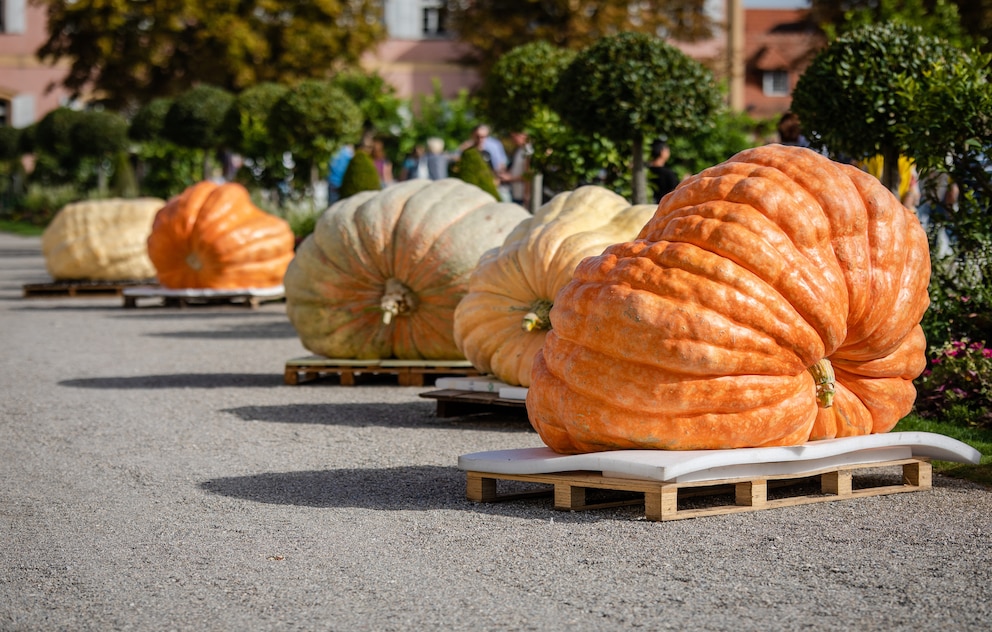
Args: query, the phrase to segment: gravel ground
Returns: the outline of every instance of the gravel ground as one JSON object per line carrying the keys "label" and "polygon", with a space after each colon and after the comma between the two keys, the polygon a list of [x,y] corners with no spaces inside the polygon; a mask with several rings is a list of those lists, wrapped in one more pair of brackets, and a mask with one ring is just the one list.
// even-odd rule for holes
{"label": "gravel ground", "polygon": [[306,354],[284,314],[284,306],[123,309],[121,298],[21,298],[22,284],[48,281],[38,239],[0,234],[0,402],[0,630],[618,630],[988,630],[992,625],[992,489],[937,475],[930,491],[660,523],[643,521],[641,506],[572,513],[554,511],[548,499],[477,505],[467,501],[457,456],[471,452],[541,445],[523,417],[488,415],[439,420],[424,388],[377,384],[347,387],[324,383],[287,386],[281,381],[284,361]]}

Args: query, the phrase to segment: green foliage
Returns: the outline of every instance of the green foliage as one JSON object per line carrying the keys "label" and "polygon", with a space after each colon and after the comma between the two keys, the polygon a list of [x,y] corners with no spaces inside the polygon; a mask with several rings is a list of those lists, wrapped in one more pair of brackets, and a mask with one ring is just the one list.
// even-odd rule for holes
{"label": "green foliage", "polygon": [[918,390],[916,410],[922,417],[933,418],[945,417],[953,409],[957,409],[955,415],[960,418],[962,414],[973,423],[992,429],[992,411],[988,408],[992,399],[992,348],[986,348],[985,343],[964,339],[951,341],[930,350],[930,365],[916,383]]}
{"label": "green foliage", "polygon": [[139,108],[133,117],[128,132],[129,137],[137,141],[149,141],[158,140],[162,138],[167,116],[174,100],[167,98],[155,98]]}
{"label": "green foliage", "polygon": [[541,111],[551,106],[559,75],[575,57],[575,51],[555,47],[545,41],[539,41],[517,47],[501,57],[486,77],[480,92],[481,107],[486,117],[496,129],[504,132],[527,128]]}
{"label": "green foliage", "polygon": [[492,171],[483,157],[480,151],[471,147],[463,152],[457,166],[452,168],[453,175],[466,182],[477,186],[499,200],[499,194],[495,184]]}
{"label": "green foliage", "polygon": [[342,89],[326,81],[310,80],[301,83],[281,96],[273,106],[267,121],[270,133],[279,145],[276,149],[291,151],[298,164],[301,182],[309,183],[311,167],[319,171],[319,175],[324,175],[330,157],[342,144],[358,141],[364,114]]}
{"label": "green foliage", "polygon": [[591,45],[602,37],[622,32],[637,32],[654,35],[662,33],[671,38],[686,42],[709,38],[713,33],[714,25],[707,11],[704,0],[645,0],[634,3],[624,0],[598,0],[594,2],[576,2],[572,0],[544,0],[540,2],[507,2],[503,0],[475,0],[471,2],[446,2],[452,29],[469,50],[466,57],[479,65],[483,77],[487,75],[493,63],[516,47],[544,40],[556,47],[578,50]]}
{"label": "green foliage", "polygon": [[222,145],[221,125],[227,112],[234,101],[234,96],[226,90],[211,85],[201,85],[187,91],[174,100],[167,113],[162,131],[163,138],[182,147],[202,149],[213,149]]}
{"label": "green foliage", "polygon": [[348,70],[334,76],[330,83],[345,92],[363,113],[363,128],[382,134],[397,135],[405,123],[403,115],[403,101],[396,96],[395,88],[377,73],[367,73],[356,70]]}
{"label": "green foliage", "polygon": [[21,129],[6,126],[0,127],[0,162],[8,161],[12,161],[19,158],[22,154],[21,147]]}
{"label": "green foliage", "polygon": [[691,135],[707,125],[720,107],[720,94],[709,71],[702,65],[661,39],[637,33],[623,33],[619,35],[603,38],[579,53],[560,75],[556,93],[555,108],[566,122],[578,130],[602,134],[620,143],[647,136],[672,138],[682,135]]}
{"label": "green foliage", "polygon": [[478,107],[476,100],[467,90],[461,90],[454,99],[446,99],[443,95],[439,81],[434,79],[432,93],[419,96],[416,100],[416,107],[412,108],[416,113],[409,124],[397,135],[399,155],[407,155],[416,144],[423,144],[430,137],[442,138],[447,148],[454,148],[470,136],[472,130],[480,122],[476,115]]}
{"label": "green foliage", "polygon": [[37,143],[36,143],[38,123],[37,122],[20,129],[21,133],[19,143],[19,147],[22,154],[34,153],[37,148]]}
{"label": "green foliage", "polygon": [[34,146],[36,151],[45,153],[57,159],[71,160],[74,155],[71,139],[72,128],[81,115],[79,111],[64,107],[60,107],[49,112],[38,122],[34,135]]}
{"label": "green foliage", "polygon": [[[741,151],[755,146],[760,143],[755,138],[763,138],[762,134],[756,132],[762,127],[762,123],[753,119],[745,113],[736,113],[723,108],[714,118],[712,122],[699,129],[694,135],[673,137],[667,140],[671,149],[671,157],[668,164],[682,177],[693,174],[725,161]],[[765,123],[765,128],[771,124]]]}
{"label": "green foliage", "polygon": [[970,31],[962,22],[957,3],[944,0],[874,0],[870,2],[852,2],[838,3],[831,1],[831,7],[824,11],[823,2],[814,1],[814,8],[829,39],[834,39],[840,34],[875,23],[895,23],[921,27],[925,33],[939,37],[957,48],[970,48],[985,42],[985,36],[981,29]]}
{"label": "green foliage", "polygon": [[272,140],[267,125],[269,115],[274,105],[289,89],[284,85],[272,83],[261,83],[246,89],[236,96],[231,106],[227,111],[221,125],[221,134],[227,146],[247,157],[263,157],[272,153]]}
{"label": "green foliage", "polygon": [[379,191],[382,187],[381,182],[373,160],[366,151],[356,151],[349,163],[342,180],[340,191],[341,198],[346,198],[362,191]]}
{"label": "green foliage", "polygon": [[16,208],[8,210],[5,214],[5,220],[39,226],[46,226],[58,211],[67,204],[79,200],[84,197],[76,186],[69,184],[56,185],[38,184],[29,184],[26,193],[20,200]]}
{"label": "green foliage", "polygon": [[139,187],[142,195],[167,199],[182,192],[186,188],[200,180],[202,176],[202,151],[180,147],[166,141],[151,141],[142,143],[138,148],[137,155],[140,164]]}
{"label": "green foliage", "polygon": [[671,138],[692,135],[709,124],[721,106],[721,97],[710,72],[701,64],[660,39],[639,33],[622,33],[615,36],[605,37],[579,53],[560,75],[557,85],[554,106],[565,122],[580,132],[603,135],[633,153],[634,203],[646,202],[646,192],[643,150],[645,136]]}
{"label": "green foliage", "polygon": [[[921,29],[900,24],[877,24],[859,28],[844,34],[819,53],[800,78],[793,94],[792,108],[799,116],[812,145],[857,159],[883,154],[887,157],[909,150],[908,133],[916,133],[901,124],[912,120],[915,107],[899,88],[908,78],[920,82],[922,92],[953,90],[953,86],[934,81],[933,71],[942,65],[960,63],[963,53],[933,37],[925,35]],[[930,152],[936,151],[943,156],[942,148],[931,148]]]}
{"label": "green foliage", "polygon": [[75,95],[90,91],[102,95],[109,107],[122,108],[158,97],[174,97],[198,85],[215,85],[234,92],[265,81],[291,84],[307,78],[326,76],[328,69],[358,63],[361,57],[385,37],[381,0],[355,0],[347,2],[299,2],[287,0],[246,0],[242,2],[144,2],[112,0],[89,0],[76,2],[38,0],[47,12],[48,38],[38,52],[45,63],[64,62],[69,68],[62,83]]}
{"label": "green foliage", "polygon": [[134,198],[139,196],[139,189],[137,179],[129,155],[126,151],[120,151],[114,157],[112,168],[112,177],[110,183],[110,193],[113,197],[128,198]]}
{"label": "green foliage", "polygon": [[72,150],[76,155],[104,159],[125,150],[128,145],[128,122],[120,115],[113,112],[97,110],[89,110],[80,112],[70,130],[70,141]]}

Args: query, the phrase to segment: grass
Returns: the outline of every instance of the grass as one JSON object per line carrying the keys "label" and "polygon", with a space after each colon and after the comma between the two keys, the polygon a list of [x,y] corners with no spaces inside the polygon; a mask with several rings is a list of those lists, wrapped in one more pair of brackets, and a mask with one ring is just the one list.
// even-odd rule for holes
{"label": "grass", "polygon": [[899,422],[893,431],[913,431],[930,432],[947,436],[972,446],[982,454],[980,463],[975,465],[941,461],[933,461],[934,471],[945,475],[968,480],[992,487],[992,430],[975,427],[967,427],[955,424],[925,419],[915,415],[910,415]]}
{"label": "grass", "polygon": [[43,232],[45,227],[23,222],[0,219],[0,232],[4,232],[27,236],[40,236]]}

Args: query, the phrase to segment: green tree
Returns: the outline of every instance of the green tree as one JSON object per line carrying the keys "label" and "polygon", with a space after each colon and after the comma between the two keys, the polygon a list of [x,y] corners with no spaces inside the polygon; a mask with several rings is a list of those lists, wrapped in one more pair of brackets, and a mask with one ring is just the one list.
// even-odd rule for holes
{"label": "green tree", "polygon": [[73,150],[71,139],[71,130],[81,115],[79,111],[64,107],[59,107],[47,113],[37,124],[34,130],[32,146],[35,156],[35,164],[31,176],[32,180],[41,184],[52,185],[70,183],[76,184],[79,177],[80,162],[79,157]]}
{"label": "green tree", "polygon": [[281,157],[268,127],[268,119],[274,105],[289,90],[285,85],[267,82],[248,88],[237,95],[232,105],[227,112],[221,126],[221,132],[227,146],[241,155],[245,161],[245,167],[239,177],[246,185],[256,184],[264,188],[270,188],[288,175],[282,164]]}
{"label": "green tree", "polygon": [[992,5],[985,0],[845,0],[841,3],[834,0],[812,0],[811,11],[813,18],[824,30],[830,39],[851,30],[874,23],[897,23],[920,27],[927,33],[941,38],[958,47],[965,48],[980,46],[990,53],[988,36],[992,29]]}
{"label": "green tree", "polygon": [[234,96],[229,92],[216,86],[203,85],[192,88],[175,99],[167,112],[161,135],[167,140],[181,147],[203,150],[203,180],[209,179],[211,175],[210,161],[212,153],[220,148],[223,144],[222,124],[227,113],[234,102]]}
{"label": "green tree", "polygon": [[633,200],[636,205],[647,200],[644,158],[644,140],[646,136],[672,138],[683,135],[691,135],[710,124],[721,107],[721,96],[709,71],[702,65],[658,38],[638,33],[624,33],[604,38],[580,52],[562,73],[557,84],[555,108],[565,121],[576,130],[590,134],[599,133],[632,152]]}
{"label": "green tree", "polygon": [[331,84],[341,89],[361,110],[363,117],[363,127],[379,134],[397,135],[406,122],[403,115],[405,104],[403,100],[396,96],[396,89],[377,73],[367,73],[356,70],[347,70],[334,76],[331,80]]}
{"label": "green tree", "polygon": [[70,130],[69,138],[72,151],[78,159],[85,160],[90,164],[97,174],[97,190],[102,195],[106,195],[108,175],[114,168],[113,160],[120,154],[126,155],[129,123],[120,115],[113,112],[98,110],[88,110],[79,113]]}
{"label": "green tree", "polygon": [[350,197],[362,191],[379,191],[382,187],[379,176],[371,156],[366,151],[357,151],[349,163],[342,180],[340,191],[341,199]]}
{"label": "green tree", "polygon": [[380,0],[355,0],[347,2],[293,2],[286,0],[249,0],[233,3],[226,0],[191,2],[180,0],[36,0],[47,9],[48,38],[37,53],[47,63],[65,62],[70,66],[62,84],[76,96],[86,92],[100,93],[109,106],[119,109],[163,96],[177,96],[200,84],[215,85],[234,92],[265,80],[290,84],[304,79],[327,76],[334,67],[357,64],[361,56],[385,37]]}
{"label": "green tree", "polygon": [[[908,79],[918,82],[920,92],[955,91],[953,86],[942,83],[934,71],[942,66],[959,64],[965,56],[961,51],[934,37],[925,35],[921,28],[892,23],[863,26],[840,36],[819,53],[801,77],[793,93],[792,109],[798,114],[812,145],[859,160],[880,154],[883,158],[882,182],[898,195],[899,179],[897,163],[899,155],[908,153],[911,138],[916,132],[905,124],[914,120],[917,107],[898,87]],[[943,157],[945,148],[932,147],[927,151]]]}
{"label": "green tree", "polygon": [[341,145],[357,141],[360,135],[363,118],[361,110],[344,91],[327,81],[307,80],[288,91],[273,104],[267,123],[271,135],[282,146],[277,149],[292,152],[297,165],[297,173],[305,176],[299,179],[311,186],[324,174],[331,156]]}
{"label": "green tree", "polygon": [[515,2],[511,0],[479,0],[472,2],[448,2],[450,23],[459,40],[469,45],[472,51],[466,59],[479,65],[483,76],[487,75],[492,64],[513,48],[536,41],[545,41],[557,47],[578,50],[588,47],[601,38],[624,32],[637,32],[668,37],[684,41],[694,41],[711,37],[714,26],[706,13],[704,0],[650,0],[634,3],[624,0],[547,0],[539,2]]}
{"label": "green tree", "polygon": [[463,152],[457,166],[453,171],[453,175],[466,182],[477,186],[491,195],[498,200],[500,197],[493,178],[491,169],[478,149],[470,148]]}
{"label": "green tree", "polygon": [[202,177],[203,168],[199,150],[181,147],[165,139],[163,132],[167,115],[174,100],[164,97],[151,100],[139,109],[132,118],[128,133],[129,137],[138,142],[137,152],[138,164],[138,184],[140,192],[146,195],[164,198],[168,198],[180,192]]}

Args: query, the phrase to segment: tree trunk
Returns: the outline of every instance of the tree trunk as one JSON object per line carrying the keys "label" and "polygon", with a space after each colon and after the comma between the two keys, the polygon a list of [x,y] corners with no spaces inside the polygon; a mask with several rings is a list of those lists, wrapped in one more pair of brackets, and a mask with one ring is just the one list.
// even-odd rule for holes
{"label": "tree trunk", "polygon": [[543,203],[543,173],[539,172],[534,172],[532,182],[530,204],[530,211],[533,215],[538,210]]}
{"label": "tree trunk", "polygon": [[638,134],[633,140],[633,200],[632,204],[636,205],[647,203],[646,186],[646,173],[644,159],[644,139],[642,134]]}

